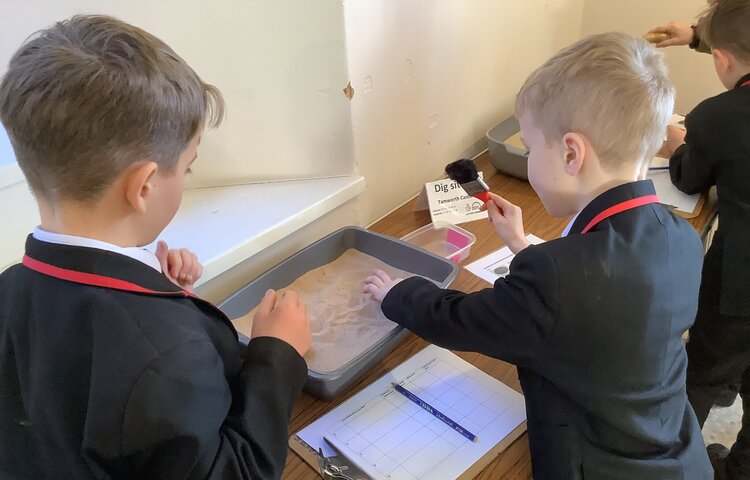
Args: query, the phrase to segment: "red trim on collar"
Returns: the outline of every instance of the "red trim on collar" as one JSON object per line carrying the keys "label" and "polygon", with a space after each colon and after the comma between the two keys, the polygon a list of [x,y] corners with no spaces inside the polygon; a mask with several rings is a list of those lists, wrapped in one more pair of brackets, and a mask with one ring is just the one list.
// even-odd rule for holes
{"label": "red trim on collar", "polygon": [[174,292],[168,292],[152,290],[127,281],[114,278],[57,267],[37,260],[25,255],[23,258],[23,265],[30,269],[49,276],[76,283],[118,290],[155,295],[180,296],[195,297],[192,293],[185,290]]}
{"label": "red trim on collar", "polygon": [[647,195],[622,202],[606,209],[594,217],[583,229],[580,233],[585,233],[602,221],[619,213],[639,207],[648,204],[659,203],[659,199],[657,195]]}
{"label": "red trim on collar", "polygon": [[750,80],[749,80],[745,82],[740,85],[740,87],[750,86]]}

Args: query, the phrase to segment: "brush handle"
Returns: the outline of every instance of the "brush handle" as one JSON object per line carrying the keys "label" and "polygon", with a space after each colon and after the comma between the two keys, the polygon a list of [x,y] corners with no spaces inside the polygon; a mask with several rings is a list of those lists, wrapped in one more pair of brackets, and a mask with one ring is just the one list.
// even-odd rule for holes
{"label": "brush handle", "polygon": [[480,193],[474,194],[473,197],[478,199],[485,203],[489,202],[491,199],[490,193],[488,192],[482,192]]}
{"label": "brush handle", "polygon": [[[476,193],[478,194],[473,195],[473,197],[478,199],[486,204],[487,203],[493,200],[491,200],[490,191],[485,191],[487,192]],[[503,210],[498,206],[498,208],[501,214],[503,214]],[[492,224],[492,220],[490,217],[490,221]]]}

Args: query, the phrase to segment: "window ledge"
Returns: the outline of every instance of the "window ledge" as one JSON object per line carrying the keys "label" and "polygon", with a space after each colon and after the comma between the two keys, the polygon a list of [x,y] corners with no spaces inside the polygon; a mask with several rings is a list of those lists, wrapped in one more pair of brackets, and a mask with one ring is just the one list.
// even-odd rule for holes
{"label": "window ledge", "polygon": [[195,252],[205,267],[199,285],[216,277],[229,269],[354,198],[365,191],[365,180],[360,175],[330,178],[195,189],[186,191],[178,213],[159,238],[167,242],[172,248],[185,247]]}

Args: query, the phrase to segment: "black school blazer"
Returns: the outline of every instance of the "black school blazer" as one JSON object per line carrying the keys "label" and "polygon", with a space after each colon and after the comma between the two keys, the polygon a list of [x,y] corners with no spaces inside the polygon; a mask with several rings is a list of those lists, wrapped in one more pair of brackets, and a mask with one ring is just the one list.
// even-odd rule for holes
{"label": "black school blazer", "polygon": [[595,225],[587,234],[580,233],[597,214],[624,201],[656,193],[650,180],[620,185],[598,196],[579,214],[568,236],[524,249],[513,259],[509,275],[496,281],[493,287],[469,294],[439,288],[422,278],[412,278],[396,285],[381,305],[386,316],[435,344],[455,350],[479,352],[517,365],[527,407],[529,443],[535,480],[598,479],[653,480],[713,479],[712,473],[697,420],[686,396],[685,377],[687,358],[681,335],[692,325],[696,313],[703,252],[699,237],[688,223],[655,203],[617,214]]}
{"label": "black school blazer", "polygon": [[306,378],[306,364],[289,344],[274,338],[254,338],[246,349],[238,344],[236,332],[227,318],[209,303],[187,295],[159,272],[131,258],[103,250],[44,243],[29,237],[26,248],[27,265],[15,265],[0,275],[0,474],[3,478],[128,479],[280,478],[287,454],[287,422]]}

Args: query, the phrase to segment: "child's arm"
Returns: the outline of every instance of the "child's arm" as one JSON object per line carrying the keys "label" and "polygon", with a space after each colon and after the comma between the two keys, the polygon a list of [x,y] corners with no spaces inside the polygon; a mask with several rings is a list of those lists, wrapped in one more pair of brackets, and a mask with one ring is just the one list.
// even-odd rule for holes
{"label": "child's arm", "polygon": [[[715,162],[721,148],[723,148],[721,134],[713,129],[715,121],[709,113],[710,109],[704,106],[700,105],[687,116],[685,124],[687,132],[684,136],[684,143],[680,144],[681,135],[675,127],[669,127],[668,132],[667,147],[674,150],[670,158],[670,173],[673,184],[680,190],[688,194],[701,193],[716,183],[715,172]],[[722,125],[724,121],[717,124]]]}
{"label": "child's arm", "polygon": [[123,421],[121,458],[127,466],[117,465],[110,469],[126,468],[128,478],[211,479],[280,479],[287,456],[288,423],[293,407],[307,378],[307,367],[301,355],[311,343],[305,308],[294,294],[277,295],[269,291],[259,308],[254,327],[254,336],[247,347],[240,373],[228,383],[224,369],[235,367],[226,364],[217,351],[216,343],[206,338],[180,345],[163,354],[150,365],[133,387]]}
{"label": "child's arm", "polygon": [[546,252],[538,248],[530,247],[520,252],[512,263],[511,274],[496,281],[494,287],[469,294],[457,291],[440,289],[431,282],[419,277],[413,277],[396,283],[381,271],[366,281],[365,290],[376,299],[383,298],[382,310],[389,319],[404,326],[426,340],[449,349],[478,352],[522,366],[533,366],[538,359],[546,338],[553,325],[557,303],[557,274],[554,262]]}
{"label": "child's arm", "polygon": [[664,33],[669,35],[668,39],[656,44],[656,47],[661,48],[672,46],[677,46],[688,45],[694,40],[694,30],[690,25],[677,22],[670,22],[668,24],[656,27],[646,33]]}
{"label": "child's arm", "polygon": [[656,47],[661,48],[672,46],[678,46],[687,45],[701,53],[711,53],[710,47],[698,37],[697,30],[695,26],[677,22],[670,22],[668,24],[656,27],[646,33],[648,34],[664,33],[669,35],[669,38],[656,44]]}

